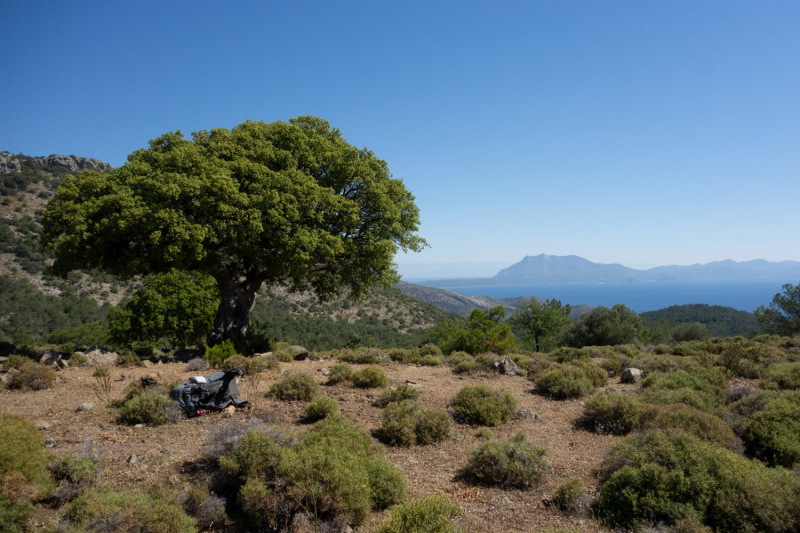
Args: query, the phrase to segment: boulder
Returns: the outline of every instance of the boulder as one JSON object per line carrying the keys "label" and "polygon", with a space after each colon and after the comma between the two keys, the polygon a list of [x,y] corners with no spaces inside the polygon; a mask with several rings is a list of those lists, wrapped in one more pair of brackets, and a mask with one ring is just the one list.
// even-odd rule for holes
{"label": "boulder", "polygon": [[56,352],[50,351],[52,350],[48,350],[44,352],[43,351],[39,359],[39,363],[46,365],[57,364],[58,361],[62,359],[62,355]]}
{"label": "boulder", "polygon": [[542,420],[537,413],[527,410],[519,410],[517,413],[518,418],[524,420],[533,421]]}
{"label": "boulder", "polygon": [[96,405],[92,402],[85,402],[77,407],[76,412],[89,411],[93,410],[95,406]]}
{"label": "boulder", "polygon": [[21,164],[20,164],[18,159],[10,153],[5,151],[0,153],[0,174],[20,173],[22,170]]}
{"label": "boulder", "polygon": [[622,371],[620,379],[621,383],[626,383],[631,384],[638,383],[643,378],[643,373],[641,369],[633,368],[627,368]]}
{"label": "boulder", "polygon": [[61,369],[65,369],[69,367],[69,364],[67,360],[62,358],[57,361],[57,366]]}
{"label": "boulder", "polygon": [[293,359],[298,361],[308,359],[310,352],[305,348],[301,346],[295,346],[290,346],[290,353]]}
{"label": "boulder", "polygon": [[505,356],[502,360],[494,362],[492,366],[493,367],[493,371],[504,375],[515,376],[519,374],[520,370],[517,364],[512,360],[509,357]]}
{"label": "boulder", "polygon": [[87,358],[87,363],[90,365],[111,365],[116,364],[117,360],[118,354],[104,347],[98,346],[92,346],[85,352],[75,352]]}

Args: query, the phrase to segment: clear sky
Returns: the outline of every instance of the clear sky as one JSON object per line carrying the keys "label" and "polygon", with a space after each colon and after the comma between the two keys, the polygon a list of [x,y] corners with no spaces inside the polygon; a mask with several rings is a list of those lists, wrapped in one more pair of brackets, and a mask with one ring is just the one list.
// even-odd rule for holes
{"label": "clear sky", "polygon": [[396,262],[435,264],[462,263],[511,264],[530,254],[578,255],[600,263],[618,262],[636,268],[731,259],[800,260],[800,1],[563,1],[471,2],[460,1],[348,2],[61,1],[2,2],[0,150],[31,155],[66,154],[100,158],[116,166],[161,133],[233,126],[247,119],[273,121],[310,113],[331,121],[351,144],[371,148],[415,195],[423,218],[420,233],[432,247]]}

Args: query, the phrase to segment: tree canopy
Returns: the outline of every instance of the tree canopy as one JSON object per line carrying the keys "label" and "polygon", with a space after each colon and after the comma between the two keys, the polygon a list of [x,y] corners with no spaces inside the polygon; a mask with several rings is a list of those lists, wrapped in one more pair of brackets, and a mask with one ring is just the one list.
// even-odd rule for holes
{"label": "tree canopy", "polygon": [[634,342],[644,329],[644,323],[643,319],[623,304],[616,304],[611,309],[602,306],[594,308],[590,313],[583,315],[579,321],[571,326],[565,335],[564,341],[566,345],[575,347],[590,346],[618,345]]}
{"label": "tree canopy", "polygon": [[553,337],[561,334],[569,326],[571,307],[568,303],[565,307],[558,299],[550,299],[542,301],[532,297],[528,302],[519,306],[514,312],[510,320],[511,324],[521,330],[534,341],[534,352],[540,351],[540,341],[546,337]]}
{"label": "tree canopy", "polygon": [[222,128],[195,132],[188,141],[178,130],[152,140],[148,148],[131,153],[126,164],[105,174],[87,170],[65,180],[43,214],[42,243],[56,253],[52,271],[63,276],[77,268],[97,268],[125,277],[177,269],[208,274],[217,282],[221,301],[208,342],[212,344],[247,331],[248,317],[257,291],[264,284],[284,284],[296,291],[312,290],[324,298],[346,287],[356,296],[375,284],[389,285],[398,279],[392,260],[398,249],[418,251],[427,244],[417,234],[420,212],[402,181],[391,176],[387,163],[368,150],[353,147],[342,138],[341,132],[322,119],[306,116],[272,123],[246,121],[230,130]]}
{"label": "tree canopy", "polygon": [[487,310],[473,309],[464,324],[448,321],[441,322],[429,332],[443,350],[448,353],[455,351],[465,351],[471,354],[477,354],[491,352],[502,354],[506,353],[514,347],[515,339],[509,325],[503,321],[505,314],[504,308],[499,305]]}
{"label": "tree canopy", "polygon": [[785,335],[795,335],[800,333],[800,284],[796,285],[786,284],[782,286],[783,292],[775,295],[769,306],[761,306],[755,311],[758,321],[768,332]]}

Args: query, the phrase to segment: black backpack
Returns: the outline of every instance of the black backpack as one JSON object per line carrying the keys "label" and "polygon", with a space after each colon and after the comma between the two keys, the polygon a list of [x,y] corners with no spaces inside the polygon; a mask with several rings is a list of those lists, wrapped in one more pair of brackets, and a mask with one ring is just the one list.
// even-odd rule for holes
{"label": "black backpack", "polygon": [[191,417],[196,416],[202,411],[209,410],[221,410],[231,405],[240,408],[249,408],[249,402],[240,399],[236,378],[244,374],[240,369],[235,368],[224,372],[220,372],[206,376],[191,377],[189,382],[175,387],[170,393],[170,398],[178,403],[179,407]]}

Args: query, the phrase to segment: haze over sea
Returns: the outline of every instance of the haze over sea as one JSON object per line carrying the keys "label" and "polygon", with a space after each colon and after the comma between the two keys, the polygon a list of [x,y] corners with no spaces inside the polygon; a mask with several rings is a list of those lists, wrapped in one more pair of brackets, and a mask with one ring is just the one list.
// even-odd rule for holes
{"label": "haze over sea", "polygon": [[798,280],[782,279],[716,279],[708,280],[661,281],[628,283],[579,283],[557,284],[447,287],[451,290],[467,295],[483,295],[497,298],[534,296],[544,299],[558,298],[564,304],[612,307],[621,302],[637,313],[661,309],[675,305],[692,304],[720,305],[751,312],[761,305],[768,305],[786,282],[796,284]]}

